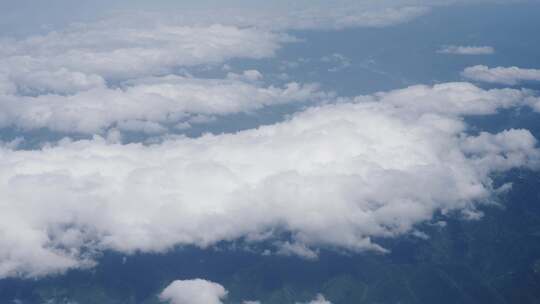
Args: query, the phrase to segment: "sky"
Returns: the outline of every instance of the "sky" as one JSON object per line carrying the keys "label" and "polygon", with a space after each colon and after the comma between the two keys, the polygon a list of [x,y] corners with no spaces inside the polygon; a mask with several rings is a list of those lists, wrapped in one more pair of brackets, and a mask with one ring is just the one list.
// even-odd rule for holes
{"label": "sky", "polygon": [[[376,240],[414,235],[428,238],[417,226],[434,221],[435,215],[482,221],[481,207],[491,203],[500,195],[511,190],[511,184],[495,185],[493,176],[519,168],[538,170],[540,162],[536,131],[514,126],[497,131],[472,127],[468,117],[495,117],[500,111],[540,111],[540,59],[540,41],[532,34],[539,24],[538,1],[364,1],[236,1],[232,2],[124,1],[23,1],[0,3],[0,279],[57,277],[72,269],[92,270],[102,252],[163,254],[183,245],[210,248],[222,242],[241,242],[247,250],[259,250],[261,255],[296,256],[316,262],[321,249],[352,254],[385,254],[389,250]],[[217,304],[227,297],[227,290],[218,283],[196,278],[189,281],[174,281],[159,297],[173,304]],[[310,303],[330,303],[321,294]],[[468,22],[455,22],[459,16]]]}

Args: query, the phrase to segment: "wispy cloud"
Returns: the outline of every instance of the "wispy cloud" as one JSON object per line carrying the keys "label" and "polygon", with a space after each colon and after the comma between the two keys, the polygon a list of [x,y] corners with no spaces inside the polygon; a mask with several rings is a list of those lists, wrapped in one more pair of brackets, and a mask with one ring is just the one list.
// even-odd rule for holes
{"label": "wispy cloud", "polygon": [[490,55],[495,53],[495,49],[493,47],[487,46],[455,46],[452,45],[448,46],[444,46],[437,51],[437,53],[443,54],[464,55]]}

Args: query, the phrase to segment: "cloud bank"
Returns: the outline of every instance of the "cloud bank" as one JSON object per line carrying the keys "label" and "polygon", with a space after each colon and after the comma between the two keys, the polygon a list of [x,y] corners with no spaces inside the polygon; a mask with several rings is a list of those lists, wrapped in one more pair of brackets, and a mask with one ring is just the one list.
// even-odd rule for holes
{"label": "cloud bank", "polygon": [[[152,75],[172,73],[175,68],[189,66],[218,63],[233,58],[262,58],[272,56],[286,38],[279,34],[253,28],[240,28],[232,26],[215,25],[199,26],[180,26],[163,23],[149,23],[129,21],[123,22],[113,19],[106,19],[99,22],[73,25],[65,30],[19,40],[5,40],[0,45],[0,73],[23,89],[32,92],[39,91],[66,93],[99,85],[105,80],[114,81]],[[61,87],[66,78],[70,85],[67,90]],[[50,78],[49,83],[42,78]]]}
{"label": "cloud bank", "polygon": [[540,69],[526,69],[515,67],[499,67],[491,68],[481,65],[469,67],[462,72],[462,76],[469,79],[482,82],[503,84],[508,85],[516,85],[524,81],[540,81]]}
{"label": "cloud bank", "polygon": [[293,82],[281,87],[269,86],[265,87],[255,83],[229,79],[200,79],[170,75],[168,76],[139,79],[123,86],[115,88],[101,86],[70,95],[46,94],[35,96],[23,96],[16,94],[8,94],[0,95],[0,127],[14,126],[23,130],[46,128],[53,131],[90,134],[103,133],[111,128],[127,131],[136,131],[148,133],[162,133],[178,125],[190,124],[197,115],[212,116],[254,111],[266,106],[320,100],[325,99],[327,95],[319,91],[316,85],[303,85]]}
{"label": "cloud bank", "polygon": [[[510,130],[497,134],[466,135],[467,128],[462,119],[464,115],[490,115],[501,109],[531,104],[532,92],[512,89],[484,90],[467,83],[449,83],[433,86],[416,86],[379,94],[337,100],[335,104],[313,107],[283,122],[233,134],[207,135],[195,139],[177,138],[153,145],[110,143],[100,137],[75,142],[67,140],[38,150],[22,151],[7,145],[0,147],[0,245],[0,277],[35,277],[93,265],[95,254],[104,250],[113,250],[127,254],[135,252],[165,252],[179,245],[210,246],[222,241],[236,241],[264,244],[277,254],[288,252],[316,258],[317,248],[333,248],[355,252],[367,250],[385,251],[373,238],[390,238],[413,232],[417,224],[430,220],[436,211],[444,214],[459,213],[471,218],[478,217],[477,205],[490,200],[494,192],[490,174],[518,167],[536,165],[539,157],[535,139],[527,130]],[[291,236],[284,243],[283,232]]]}
{"label": "cloud bank", "polygon": [[315,85],[303,85],[292,82],[281,87],[265,86],[262,73],[250,69],[242,74],[232,73],[221,79],[196,78],[181,70],[185,68],[220,64],[232,58],[248,58],[255,59],[273,56],[276,50],[288,39],[286,35],[259,29],[219,25],[183,26],[152,22],[148,23],[107,19],[100,22],[73,25],[65,30],[15,41],[11,40],[0,41],[0,128],[12,127],[25,131],[44,128],[65,133],[97,134],[115,128],[121,131],[134,131],[154,134],[165,132],[176,127],[187,128],[197,115],[213,116],[253,111],[272,105],[320,100],[325,94],[320,93]]}

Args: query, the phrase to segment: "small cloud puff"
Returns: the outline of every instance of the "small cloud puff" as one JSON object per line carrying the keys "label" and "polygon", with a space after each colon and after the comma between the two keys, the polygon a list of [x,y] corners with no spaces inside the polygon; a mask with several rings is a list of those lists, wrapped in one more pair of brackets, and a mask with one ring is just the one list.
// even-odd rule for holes
{"label": "small cloud puff", "polygon": [[192,280],[179,280],[175,281],[165,288],[159,296],[161,301],[166,301],[171,304],[222,304],[222,300],[226,298],[228,292],[222,285],[202,279],[196,279]]}
{"label": "small cloud puff", "polygon": [[467,55],[490,55],[495,53],[495,49],[493,47],[487,46],[457,46],[452,45],[448,46],[444,46],[436,52],[442,54]]}

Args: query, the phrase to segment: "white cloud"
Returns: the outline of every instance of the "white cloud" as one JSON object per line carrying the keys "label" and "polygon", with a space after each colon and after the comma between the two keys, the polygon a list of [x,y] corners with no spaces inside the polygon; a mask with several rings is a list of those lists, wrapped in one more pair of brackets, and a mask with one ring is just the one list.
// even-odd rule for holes
{"label": "white cloud", "polygon": [[309,30],[318,29],[334,29],[336,30],[348,28],[363,27],[385,27],[407,22],[425,14],[429,12],[429,8],[425,6],[405,6],[399,5],[387,7],[382,7],[378,5],[368,4],[358,2],[354,3],[350,2],[344,5],[328,7],[328,4],[284,12],[277,11],[273,18],[266,17],[251,23],[264,23],[260,25],[270,28],[281,29]]}
{"label": "white cloud", "polygon": [[[105,15],[92,22],[78,23],[41,35],[37,35],[18,40],[0,39],[0,93],[7,90],[12,93],[14,86],[19,93],[31,95],[51,93],[66,94],[102,87],[109,82],[115,84],[121,80],[175,73],[179,67],[214,64],[220,64],[232,58],[248,58],[257,59],[273,56],[283,43],[295,40],[282,32],[291,29],[336,28],[363,26],[384,26],[409,20],[425,12],[424,8],[405,5],[382,6],[372,3],[361,4],[345,1],[341,4],[329,6],[323,2],[316,5],[305,3],[292,6],[288,4],[271,5],[271,9],[255,9],[249,5],[217,8],[173,10],[156,9],[146,13],[132,5],[130,9],[120,9],[115,13]],[[259,78],[258,75],[250,74],[247,78]]]}
{"label": "white cloud", "polygon": [[73,25],[64,30],[21,40],[0,40],[0,128],[11,126],[25,130],[47,128],[53,131],[95,134],[104,132],[111,127],[124,131],[134,131],[152,134],[164,133],[172,125],[185,126],[190,123],[190,116],[203,115],[211,116],[254,111],[266,106],[296,102],[315,101],[324,95],[318,91],[316,85],[302,85],[292,82],[282,87],[264,86],[262,73],[250,69],[240,74],[230,73],[226,79],[200,79],[177,76],[179,67],[222,63],[232,58],[260,58],[272,56],[282,43],[288,39],[286,35],[260,29],[219,25],[175,25],[174,21],[160,21],[128,20],[109,18],[98,22]]}
{"label": "white cloud", "polygon": [[499,67],[491,68],[481,65],[476,66],[468,67],[462,72],[462,76],[469,79],[477,81],[510,85],[515,85],[523,81],[540,81],[540,69],[526,69],[515,67]]}
{"label": "white cloud", "polygon": [[[18,90],[23,94],[43,94],[52,93],[71,94],[96,88],[103,88],[106,86],[105,81],[101,76],[94,74],[86,74],[79,72],[73,72],[61,67],[60,69],[52,71],[45,70],[31,71],[22,71],[20,70],[14,71],[9,76],[14,84],[16,84]],[[11,90],[11,92],[15,92],[15,90]]]}
{"label": "white cloud", "polygon": [[161,301],[166,301],[171,304],[223,304],[222,300],[226,297],[228,293],[224,287],[219,284],[205,280],[199,279],[192,280],[179,280],[175,281],[165,288],[159,296]]}
{"label": "white cloud", "polygon": [[223,115],[257,110],[263,107],[281,104],[319,100],[327,95],[319,91],[316,85],[302,85],[292,82],[282,87],[264,87],[260,84],[247,83],[240,80],[221,79],[198,79],[175,76],[167,76],[142,79],[133,81],[119,88],[102,87],[76,93],[72,95],[63,95],[47,94],[35,96],[5,95],[0,97],[0,127],[14,126],[24,129],[47,128],[54,131],[87,133],[92,134],[104,132],[108,128],[116,126],[124,131],[142,131],[148,133],[159,133],[167,130],[166,126],[184,122],[197,114],[210,115]]}
{"label": "white cloud", "polygon": [[530,105],[531,101],[537,100],[533,92],[527,90],[507,89],[500,89],[484,90],[470,83],[444,83],[433,86],[421,85],[411,86],[405,89],[378,93],[372,95],[356,97],[355,102],[381,102],[385,104],[391,105],[406,112],[413,112],[417,115],[423,113],[442,114],[465,115],[479,115],[494,114],[498,109],[519,106]]}
{"label": "white cloud", "polygon": [[318,294],[316,297],[316,298],[309,302],[305,303],[296,303],[299,304],[333,304],[330,301],[326,300],[324,296],[322,294]]}
{"label": "white cloud", "polygon": [[[337,28],[361,26],[383,26],[408,20],[426,11],[423,5],[409,2],[342,1],[339,5],[319,2],[315,6],[306,1],[293,6],[284,2],[267,10],[255,10],[245,3],[222,10],[209,11],[207,7],[167,13],[160,9],[146,14],[135,9],[121,12],[95,22],[79,23],[60,30],[19,40],[0,40],[0,127],[11,126],[25,130],[47,128],[53,131],[87,133],[102,133],[111,128],[155,134],[165,133],[172,125],[182,130],[190,126],[190,116],[202,114],[208,116],[253,111],[265,106],[294,102],[302,102],[325,97],[314,86],[291,83],[282,88],[263,86],[263,74],[253,69],[239,74],[229,73],[226,80],[198,80],[191,77],[174,76],[180,67],[221,64],[232,58],[261,58],[273,56],[283,43],[295,40],[280,32],[288,29]],[[329,71],[336,71],[350,66],[350,60],[338,53],[325,59],[337,64]],[[265,16],[252,15],[253,10]],[[433,2],[426,6],[442,4]],[[234,13],[225,13],[230,8]],[[221,21],[224,25],[214,24]]]}
{"label": "white cloud", "polygon": [[493,47],[487,46],[456,46],[450,45],[452,46],[445,46],[438,50],[437,52],[443,54],[466,55],[490,55],[495,53],[495,49]]}
{"label": "white cloud", "polygon": [[[389,238],[416,231],[415,225],[430,220],[435,212],[477,215],[476,206],[494,195],[490,174],[516,167],[537,165],[539,155],[534,137],[526,130],[511,130],[497,134],[466,135],[463,114],[489,115],[499,109],[528,104],[531,92],[517,90],[483,90],[466,83],[449,83],[432,87],[417,86],[371,96],[339,100],[338,104],[314,107],[295,115],[288,121],[233,134],[209,135],[194,139],[175,138],[156,145],[117,144],[113,133],[111,141],[99,138],[74,142],[67,140],[41,150],[23,151],[7,146],[0,148],[0,277],[21,276],[33,277],[92,265],[92,253],[109,249],[129,254],[135,252],[164,252],[178,245],[212,246],[218,242],[244,239],[248,242],[267,242],[279,246],[271,250],[314,256],[320,247],[354,251],[372,250],[385,251],[372,238]],[[292,236],[286,240],[278,238],[284,230]]]}
{"label": "white cloud", "polygon": [[[284,36],[267,31],[250,28],[240,28],[232,26],[215,25],[199,26],[156,24],[126,22],[122,23],[113,19],[100,22],[72,26],[60,32],[54,32],[41,36],[35,36],[19,41],[4,40],[0,45],[0,72],[27,89],[49,90],[68,93],[78,89],[83,89],[99,85],[103,81],[100,77],[106,80],[126,79],[168,73],[177,67],[205,64],[221,63],[230,58],[260,58],[272,56],[284,40]],[[63,79],[70,79],[68,83],[59,83]]]}

